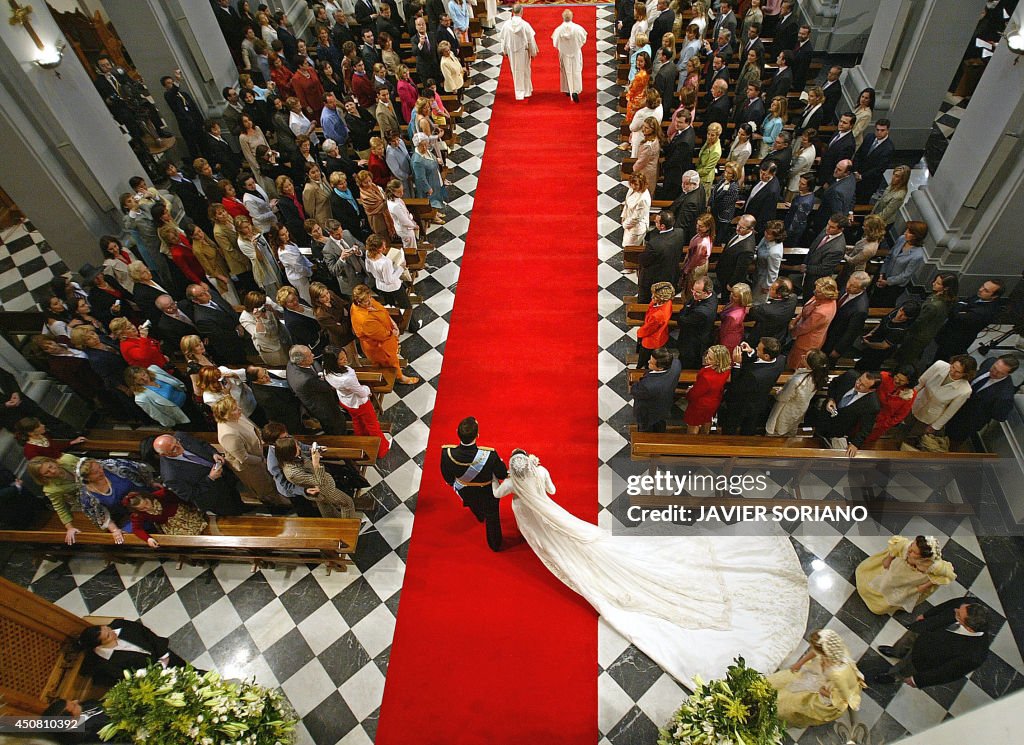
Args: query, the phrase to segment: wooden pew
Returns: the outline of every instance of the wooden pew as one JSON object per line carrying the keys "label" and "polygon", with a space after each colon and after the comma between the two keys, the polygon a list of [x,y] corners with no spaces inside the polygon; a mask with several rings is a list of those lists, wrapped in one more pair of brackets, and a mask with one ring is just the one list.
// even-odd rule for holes
{"label": "wooden pew", "polygon": [[123,544],[115,544],[111,533],[97,529],[83,513],[73,513],[73,523],[80,531],[73,546],[64,543],[65,529],[56,514],[51,514],[46,523],[34,530],[0,530],[0,542],[20,544],[41,557],[58,560],[89,553],[98,553],[109,562],[119,562],[166,558],[178,561],[178,567],[214,561],[230,561],[250,563],[253,571],[278,565],[320,564],[326,566],[329,574],[332,570],[346,571],[357,546],[361,520],[356,518],[250,517],[216,517],[216,529],[221,535],[186,536],[154,534],[161,547],[153,549],[133,534],[125,532]]}

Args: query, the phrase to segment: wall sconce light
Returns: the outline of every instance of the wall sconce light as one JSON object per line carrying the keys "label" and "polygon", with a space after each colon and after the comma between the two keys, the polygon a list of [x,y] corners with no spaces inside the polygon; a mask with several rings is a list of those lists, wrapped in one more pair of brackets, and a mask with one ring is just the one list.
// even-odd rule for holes
{"label": "wall sconce light", "polygon": [[11,11],[9,22],[12,26],[19,25],[23,26],[37,48],[35,63],[43,69],[54,70],[59,79],[60,74],[55,70],[61,63],[64,50],[66,46],[62,40],[52,45],[45,45],[32,25],[30,17],[34,9],[29,5],[21,5],[15,0],[8,0]]}
{"label": "wall sconce light", "polygon": [[1006,39],[1009,50],[1015,54],[1017,58],[1014,62],[1015,66],[1019,61],[1021,56],[1024,55],[1024,32],[1019,25],[1015,24],[1011,26],[1008,26],[1004,33],[1004,38]]}

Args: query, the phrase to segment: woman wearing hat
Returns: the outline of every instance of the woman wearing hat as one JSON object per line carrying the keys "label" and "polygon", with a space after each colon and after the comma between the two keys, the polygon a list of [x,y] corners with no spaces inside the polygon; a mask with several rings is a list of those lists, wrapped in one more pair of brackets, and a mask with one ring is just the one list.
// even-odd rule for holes
{"label": "woman wearing hat", "polygon": [[651,286],[652,300],[648,307],[643,324],[638,330],[637,335],[638,339],[637,344],[638,358],[637,369],[646,369],[653,350],[662,347],[668,342],[669,334],[668,330],[673,308],[672,301],[675,294],[675,287],[670,282],[658,282]]}

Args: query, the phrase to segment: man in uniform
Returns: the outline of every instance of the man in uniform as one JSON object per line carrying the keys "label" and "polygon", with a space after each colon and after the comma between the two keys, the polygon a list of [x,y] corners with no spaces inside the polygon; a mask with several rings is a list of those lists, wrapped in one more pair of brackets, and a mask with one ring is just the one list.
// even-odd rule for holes
{"label": "man in uniform", "polygon": [[460,445],[446,445],[442,447],[441,464],[442,477],[454,490],[479,521],[485,523],[488,546],[496,552],[502,549],[502,538],[499,509],[499,500],[494,497],[492,481],[504,479],[508,476],[506,465],[493,448],[477,446],[476,442],[479,430],[477,420],[473,417],[467,417],[460,422],[457,429]]}

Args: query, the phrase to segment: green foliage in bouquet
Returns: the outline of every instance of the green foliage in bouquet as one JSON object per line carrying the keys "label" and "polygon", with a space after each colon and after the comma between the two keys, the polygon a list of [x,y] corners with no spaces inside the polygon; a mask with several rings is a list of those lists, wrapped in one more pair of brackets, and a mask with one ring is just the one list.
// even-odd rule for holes
{"label": "green foliage in bouquet", "polygon": [[216,672],[199,673],[191,667],[166,669],[158,664],[144,669],[125,672],[124,678],[104,696],[103,706],[111,721],[98,734],[104,740],[116,739],[151,745],[219,745],[228,743],[250,745],[292,745],[296,720],[293,708],[279,692],[248,682],[225,680]]}
{"label": "green foliage in bouquet", "polygon": [[777,714],[777,692],[762,674],[746,666],[743,658],[739,656],[729,668],[725,678],[705,683],[699,677],[695,678],[695,688],[665,727],[659,731],[658,745],[778,745],[782,742],[783,725]]}

